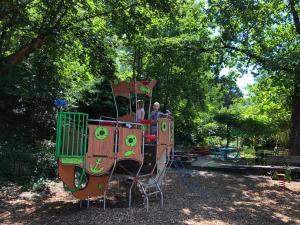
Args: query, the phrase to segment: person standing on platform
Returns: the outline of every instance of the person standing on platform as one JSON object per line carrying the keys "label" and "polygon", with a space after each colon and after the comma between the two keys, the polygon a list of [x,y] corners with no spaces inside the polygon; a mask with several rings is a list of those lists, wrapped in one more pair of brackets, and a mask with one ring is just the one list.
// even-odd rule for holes
{"label": "person standing on platform", "polygon": [[137,103],[137,107],[136,118],[137,122],[142,122],[140,121],[144,120],[145,115],[144,104],[143,100],[138,100]]}
{"label": "person standing on platform", "polygon": [[151,112],[150,119],[153,121],[151,125],[151,134],[155,134],[156,136],[157,132],[157,122],[159,118],[163,116],[163,114],[164,113],[160,112],[160,104],[157,102],[156,101],[153,105],[153,111]]}

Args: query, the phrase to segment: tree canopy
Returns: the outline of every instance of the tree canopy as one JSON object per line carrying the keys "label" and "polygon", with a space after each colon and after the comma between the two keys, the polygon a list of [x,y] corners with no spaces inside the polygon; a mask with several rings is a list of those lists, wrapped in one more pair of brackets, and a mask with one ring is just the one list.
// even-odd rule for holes
{"label": "tree canopy", "polygon": [[[292,155],[300,155],[300,50],[299,46],[300,28],[299,13],[300,5],[297,1],[263,0],[255,1],[223,0],[194,1],[190,0],[140,0],[120,1],[82,0],[78,1],[24,0],[6,0],[1,2],[0,13],[0,105],[1,131],[0,144],[7,147],[10,143],[31,144],[45,140],[54,140],[55,130],[56,110],[53,106],[53,101],[58,98],[64,98],[68,100],[67,110],[72,110],[86,112],[93,116],[106,115],[115,115],[109,82],[115,78],[124,79],[135,77],[140,80],[157,79],[158,83],[154,93],[154,99],[160,102],[163,110],[169,109],[175,117],[176,142],[191,145],[206,144],[213,135],[227,139],[227,146],[236,135],[246,138],[260,137],[275,145],[280,138],[282,144],[289,148]],[[236,82],[249,69],[255,78],[255,84],[248,88],[248,95],[244,97]],[[220,73],[225,68],[233,69],[227,74]]]}

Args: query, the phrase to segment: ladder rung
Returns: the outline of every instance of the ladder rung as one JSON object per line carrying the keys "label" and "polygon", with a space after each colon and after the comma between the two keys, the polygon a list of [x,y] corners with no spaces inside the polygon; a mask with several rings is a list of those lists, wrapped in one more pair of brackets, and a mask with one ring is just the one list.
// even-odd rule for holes
{"label": "ladder rung", "polygon": [[146,174],[137,176],[136,179],[141,179],[146,177],[153,176],[152,172],[151,174]]}
{"label": "ladder rung", "polygon": [[155,192],[147,193],[148,196],[155,195],[153,194],[161,193],[161,191],[157,191]]}
{"label": "ladder rung", "polygon": [[156,186],[155,187],[157,186],[156,183],[148,183],[150,184],[146,184],[142,185],[145,187],[149,187],[154,186],[152,187]]}
{"label": "ladder rung", "polygon": [[146,189],[148,189],[148,190],[152,188],[153,190],[153,188],[157,188],[157,186],[155,185],[140,185]]}

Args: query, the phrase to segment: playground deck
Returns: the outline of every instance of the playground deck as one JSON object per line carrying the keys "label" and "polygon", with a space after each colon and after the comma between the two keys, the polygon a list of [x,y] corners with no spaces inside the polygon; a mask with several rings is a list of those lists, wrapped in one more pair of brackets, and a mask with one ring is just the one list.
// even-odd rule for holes
{"label": "playground deck", "polygon": [[162,210],[159,205],[159,200],[151,204],[148,213],[145,208],[138,206],[134,206],[131,210],[127,208],[122,208],[109,204],[105,211],[98,200],[91,201],[90,208],[80,209],[78,201],[70,194],[64,191],[61,183],[50,182],[46,190],[40,193],[22,192],[18,186],[11,184],[6,184],[0,187],[0,200],[1,204],[0,215],[0,224],[105,224],[109,225],[122,224],[179,224],[192,225],[196,224],[211,225],[222,225],[241,224],[245,225],[260,224],[274,225],[285,224],[299,224],[300,205],[300,183],[296,182],[286,183],[286,188],[280,188],[278,182],[270,179],[269,177],[237,174],[229,174],[212,171],[191,171],[194,178],[202,186],[202,190],[199,195],[195,196],[190,194],[182,185],[180,179],[177,174],[171,170],[167,176],[165,188],[165,204]]}

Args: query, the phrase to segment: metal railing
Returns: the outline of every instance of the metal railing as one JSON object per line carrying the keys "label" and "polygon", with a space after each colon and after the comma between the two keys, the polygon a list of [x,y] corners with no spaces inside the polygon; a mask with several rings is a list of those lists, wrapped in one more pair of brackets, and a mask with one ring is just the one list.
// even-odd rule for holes
{"label": "metal railing", "polygon": [[55,153],[56,157],[71,157],[75,158],[80,157],[84,157],[86,154],[87,141],[88,121],[88,114],[81,113],[75,112],[59,112],[58,115],[57,122],[56,145],[56,149]]}

